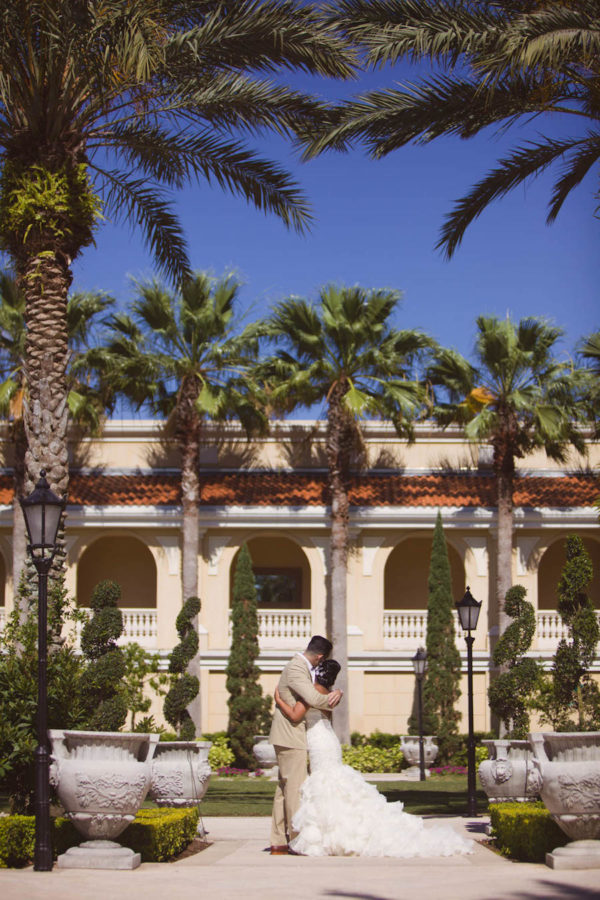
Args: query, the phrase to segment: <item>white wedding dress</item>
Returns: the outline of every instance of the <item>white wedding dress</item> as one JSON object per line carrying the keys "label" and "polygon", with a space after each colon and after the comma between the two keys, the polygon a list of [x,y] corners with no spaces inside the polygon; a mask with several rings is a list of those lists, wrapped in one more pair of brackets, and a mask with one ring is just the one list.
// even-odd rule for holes
{"label": "white wedding dress", "polygon": [[343,763],[340,743],[332,728],[328,715],[311,708],[306,717],[308,747],[311,773],[302,786],[300,807],[293,820],[293,827],[298,833],[289,846],[297,853],[309,856],[428,857],[473,853],[472,841],[465,839],[448,826],[427,827],[421,818],[404,812],[402,802],[388,802],[374,785],[366,782],[360,773]]}

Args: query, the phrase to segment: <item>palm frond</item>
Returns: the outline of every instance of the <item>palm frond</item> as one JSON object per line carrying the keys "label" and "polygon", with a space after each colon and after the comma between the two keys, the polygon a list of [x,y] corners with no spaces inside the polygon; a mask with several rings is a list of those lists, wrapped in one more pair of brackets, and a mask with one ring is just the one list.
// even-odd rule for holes
{"label": "palm frond", "polygon": [[447,258],[451,258],[461,242],[468,227],[487,207],[493,200],[503,196],[531,176],[539,174],[567,152],[587,143],[585,140],[556,140],[548,139],[539,143],[531,142],[517,149],[509,156],[499,161],[499,165],[474,186],[472,190],[457,202],[453,211],[446,217],[446,221],[441,230],[441,236],[436,247],[443,249]]}

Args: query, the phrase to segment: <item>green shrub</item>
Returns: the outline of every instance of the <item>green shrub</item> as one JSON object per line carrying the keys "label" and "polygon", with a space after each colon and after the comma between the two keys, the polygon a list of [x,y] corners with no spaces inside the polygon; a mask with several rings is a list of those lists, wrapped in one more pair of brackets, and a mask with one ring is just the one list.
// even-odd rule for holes
{"label": "green shrub", "polygon": [[122,611],[117,607],[122,592],[118,584],[106,579],[96,585],[89,603],[93,614],[82,629],[81,648],[83,656],[89,661],[83,686],[83,698],[89,720],[88,728],[99,731],[119,731],[126,722],[127,708],[118,684],[126,673],[125,658],[121,649],[116,643],[123,631]]}
{"label": "green shrub", "polygon": [[120,843],[140,853],[143,862],[163,862],[181,853],[195,837],[199,815],[198,809],[195,807],[179,809],[141,809],[135,819],[118,839]]}
{"label": "green shrub", "polygon": [[235,761],[235,756],[229,745],[229,740],[223,732],[222,734],[208,735],[203,738],[205,740],[213,740],[213,745],[208,752],[208,761],[214,772],[219,768],[232,766]]}
{"label": "green shrub", "polygon": [[[199,813],[196,807],[176,810],[172,809],[141,809],[135,819],[119,838],[119,842],[142,854],[142,861],[159,862],[164,861],[180,853],[195,837]],[[35,842],[35,816],[10,815],[0,818],[0,868],[25,866],[33,859]],[[83,841],[83,837],[68,818],[60,817],[53,820],[53,852],[54,858]]]}
{"label": "green shrub", "polygon": [[490,804],[490,818],[492,829],[492,836],[502,854],[513,859],[522,861],[543,863],[547,853],[568,842],[568,838],[555,822],[542,802],[534,803],[506,803]]}
{"label": "green shrub", "polygon": [[[467,766],[468,738],[468,734],[459,734],[457,735],[450,735],[443,740],[439,740],[439,751],[435,763],[436,766]],[[493,732],[474,732],[474,737],[476,745],[476,757],[477,759],[478,746],[483,739],[493,739],[498,736]]]}
{"label": "green shrub", "polygon": [[390,749],[396,747],[400,739],[398,734],[381,732],[378,730],[367,736],[357,732],[352,732],[351,737],[351,746],[356,747],[368,745],[384,749]]}
{"label": "green shrub", "polygon": [[361,772],[375,772],[379,773],[396,772],[400,770],[404,761],[404,757],[400,749],[400,744],[397,739],[395,746],[387,748],[370,745],[358,746],[343,745],[342,750],[342,758],[344,763]]}

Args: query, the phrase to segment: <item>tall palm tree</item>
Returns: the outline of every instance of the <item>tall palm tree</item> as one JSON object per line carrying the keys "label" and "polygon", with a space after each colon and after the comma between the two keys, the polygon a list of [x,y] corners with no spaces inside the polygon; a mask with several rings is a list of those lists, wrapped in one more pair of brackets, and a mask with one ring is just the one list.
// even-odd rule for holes
{"label": "tall palm tree", "polygon": [[576,379],[570,363],[558,361],[554,354],[562,331],[542,319],[526,318],[515,324],[509,319],[480,316],[476,321],[475,366],[454,350],[441,348],[428,370],[428,378],[439,394],[432,414],[443,427],[456,422],[463,427],[467,438],[478,443],[491,443],[493,450],[493,473],[495,478],[497,511],[496,554],[496,603],[501,634],[511,621],[503,611],[504,598],[512,583],[513,500],[516,461],[536,448],[543,448],[550,458],[564,463],[570,445],[584,453],[584,438],[577,426],[575,400]]}
{"label": "tall palm tree", "polygon": [[568,195],[599,162],[600,153],[600,0],[422,0],[332,0],[329,6],[332,21],[336,22],[364,53],[370,65],[383,68],[402,60],[429,62],[431,74],[406,85],[365,93],[338,110],[325,133],[312,146],[311,153],[361,139],[377,159],[411,142],[425,143],[450,134],[469,139],[492,125],[502,131],[543,114],[547,128],[557,119],[572,125],[572,136],[565,138],[548,135],[516,147],[458,201],[443,226],[438,245],[450,258],[458,247],[468,226],[495,200],[552,165],[560,165],[550,200],[547,221],[554,221]]}
{"label": "tall palm tree", "polygon": [[[203,426],[207,419],[238,418],[249,434],[266,431],[267,420],[252,388],[244,376],[250,362],[255,360],[258,349],[257,328],[251,325],[241,332],[237,326],[235,303],[241,285],[231,274],[217,280],[204,273],[194,273],[175,295],[157,280],[136,284],[138,297],[133,306],[133,317],[119,313],[110,320],[111,329],[106,350],[99,353],[97,360],[101,376],[115,396],[120,394],[166,419],[165,434],[174,438],[179,448],[181,461],[182,523],[182,593],[185,600],[198,594],[199,508],[200,493],[199,454]],[[189,710],[197,730],[201,723],[200,695]],[[198,653],[190,663],[189,671],[200,679],[200,658]]]}
{"label": "tall palm tree", "polygon": [[[326,446],[330,500],[331,532],[330,578],[327,609],[328,626],[337,660],[341,663],[342,686],[347,690],[347,626],[346,595],[350,477],[357,450],[361,445],[361,422],[368,416],[391,418],[399,434],[412,436],[411,421],[424,397],[421,387],[410,375],[414,361],[433,342],[418,331],[396,330],[390,322],[399,305],[400,295],[395,291],[329,286],[321,288],[318,305],[294,296],[277,305],[266,325],[266,334],[275,344],[275,352],[258,366],[257,376],[265,380],[269,401],[274,409],[287,412],[297,407],[309,407],[318,403],[325,405],[327,423]],[[349,741],[348,701],[334,715],[336,730],[342,741]]]}
{"label": "tall palm tree", "polygon": [[28,443],[26,485],[29,490],[44,466],[52,489],[65,495],[68,482],[65,411],[67,390],[65,380],[68,345],[66,306],[73,260],[92,242],[102,214],[140,225],[160,269],[174,280],[190,275],[183,231],[164,192],[204,179],[241,196],[261,210],[277,214],[285,224],[302,230],[311,219],[306,200],[287,171],[258,155],[234,135],[269,131],[288,136],[320,119],[322,103],[267,76],[282,70],[345,78],[353,73],[353,60],[346,44],[313,6],[300,0],[127,0],[30,0],[0,3],[0,248],[10,254],[27,307],[26,357],[29,397],[25,420]]}
{"label": "tall palm tree", "polygon": [[[9,434],[13,449],[14,494],[13,507],[12,550],[13,589],[16,594],[26,557],[26,530],[18,498],[24,494],[26,441],[23,415],[28,393],[25,362],[26,329],[25,316],[26,302],[12,273],[5,271],[0,274],[0,414],[8,424]],[[104,399],[97,387],[90,383],[85,372],[84,360],[90,344],[94,344],[94,331],[99,315],[105,312],[114,300],[105,294],[78,292],[68,296],[66,315],[69,350],[69,363],[66,375],[66,382],[68,391],[65,418],[83,433],[97,433],[100,429],[105,407]]]}
{"label": "tall palm tree", "polygon": [[244,375],[248,365],[256,359],[258,344],[254,325],[240,331],[236,322],[236,301],[241,283],[229,274],[217,280],[204,273],[194,273],[175,294],[157,280],[135,284],[138,298],[133,305],[133,316],[118,314],[111,317],[103,376],[115,394],[123,394],[139,408],[144,405],[154,413],[166,419],[165,433],[174,438],[180,450],[183,524],[182,587],[184,598],[196,595],[198,587],[197,561],[199,536],[199,453],[203,426],[207,419],[238,418],[249,433],[264,431],[266,418]]}
{"label": "tall palm tree", "polygon": [[579,347],[579,353],[585,364],[583,371],[583,394],[587,417],[593,425],[596,439],[600,438],[600,331],[596,331],[584,338]]}

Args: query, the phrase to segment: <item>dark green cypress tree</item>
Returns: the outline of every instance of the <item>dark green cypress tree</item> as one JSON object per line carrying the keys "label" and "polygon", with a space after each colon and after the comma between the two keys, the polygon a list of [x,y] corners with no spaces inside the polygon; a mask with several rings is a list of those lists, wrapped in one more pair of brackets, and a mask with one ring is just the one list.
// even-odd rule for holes
{"label": "dark green cypress tree", "polygon": [[176,618],[176,627],[180,642],[173,649],[170,655],[169,670],[172,676],[171,685],[163,704],[163,710],[166,720],[177,730],[179,739],[183,741],[195,740],[196,734],[194,723],[187,708],[199,693],[199,679],[185,670],[198,651],[199,639],[193,624],[201,608],[201,600],[194,595],[186,600]]}
{"label": "dark green cypress tree", "polygon": [[118,602],[121,596],[121,588],[114,582],[105,579],[96,586],[91,597],[90,606],[93,611],[93,616],[84,626],[81,637],[81,649],[84,656],[89,662],[83,683],[82,698],[84,706],[87,711],[89,727],[93,730],[104,731],[119,731],[125,723],[127,712],[126,704],[119,689],[119,683],[125,672],[125,661],[122,650],[115,643],[122,634],[123,626],[122,613],[118,606]]}
{"label": "dark green cypress tree", "polygon": [[[586,592],[593,578],[593,565],[580,537],[569,535],[566,542],[566,560],[558,585],[558,612],[569,630],[569,638],[560,640],[554,659],[552,672],[554,701],[557,708],[575,711],[578,729],[586,730],[600,727],[600,690],[588,673],[594,658],[600,634],[594,604]],[[566,719],[558,727],[573,727]]]}
{"label": "dark green cypress tree", "polygon": [[259,655],[257,601],[251,557],[246,545],[242,545],[235,568],[232,603],[232,644],[226,671],[226,687],[228,692],[229,720],[228,735],[237,766],[250,769],[256,765],[252,755],[253,737],[263,729],[266,710],[270,703],[270,698],[263,698],[262,691],[259,681],[260,671],[255,662]]}
{"label": "dark green cypress tree", "polygon": [[[461,659],[455,640],[451,572],[441,514],[438,512],[433,539],[428,584],[428,610],[426,643],[427,655],[427,669],[423,691],[423,725],[424,733],[437,735],[439,739],[440,757],[444,757],[445,747],[458,732],[459,713],[455,706],[460,696]],[[412,716],[408,726],[411,733],[418,733],[417,716]]]}

